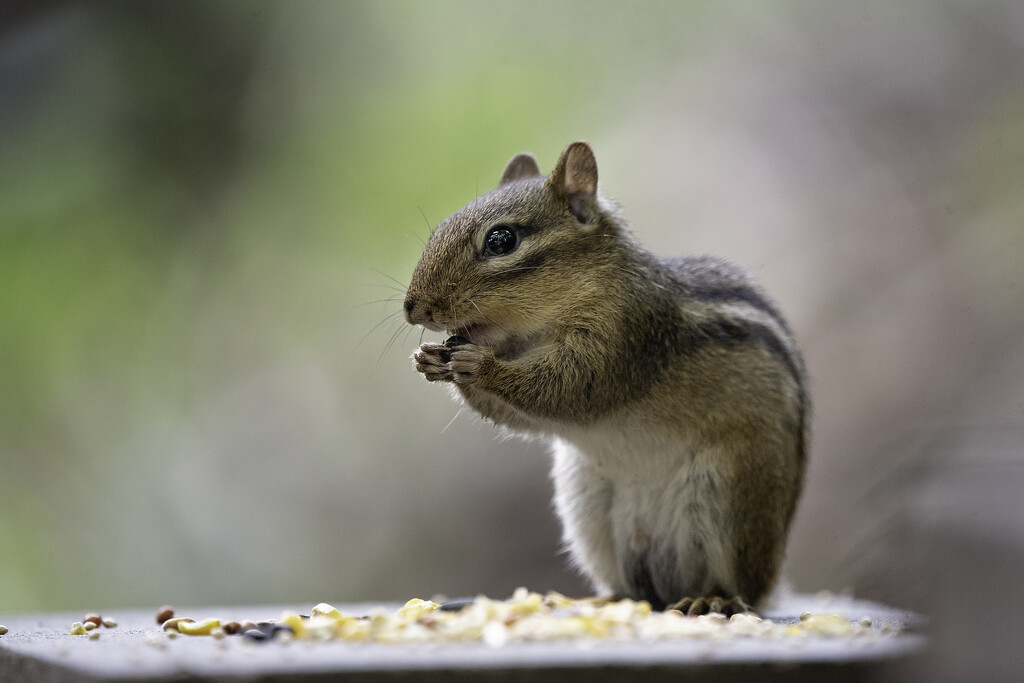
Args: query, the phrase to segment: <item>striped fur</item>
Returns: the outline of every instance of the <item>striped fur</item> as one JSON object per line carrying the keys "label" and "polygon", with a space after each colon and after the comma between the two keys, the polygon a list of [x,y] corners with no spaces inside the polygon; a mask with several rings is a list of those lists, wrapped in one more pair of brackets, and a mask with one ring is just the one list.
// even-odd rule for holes
{"label": "striped fur", "polygon": [[[597,170],[590,147],[576,142],[565,151],[549,177],[540,176],[532,156],[518,154],[507,167],[499,186],[449,217],[434,231],[414,272],[404,305],[407,321],[470,340],[452,349],[427,343],[414,353],[414,366],[429,380],[450,383],[459,399],[507,431],[551,441],[554,456],[555,504],[571,556],[598,589],[668,605],[685,597],[736,596],[753,603],[762,599],[775,581],[805,469],[809,404],[803,360],[793,335],[773,301],[738,268],[713,257],[657,258],[639,246],[611,203],[597,195]],[[516,232],[518,248],[496,257],[484,248],[486,235],[497,226]]]}

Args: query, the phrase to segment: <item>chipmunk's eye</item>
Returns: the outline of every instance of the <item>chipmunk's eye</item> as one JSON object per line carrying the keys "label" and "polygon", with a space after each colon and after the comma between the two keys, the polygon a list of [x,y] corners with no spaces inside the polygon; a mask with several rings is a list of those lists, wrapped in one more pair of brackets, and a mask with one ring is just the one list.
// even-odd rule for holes
{"label": "chipmunk's eye", "polygon": [[519,240],[518,236],[515,230],[508,226],[500,225],[491,229],[484,238],[483,255],[486,257],[492,257],[505,255],[512,252],[518,246]]}

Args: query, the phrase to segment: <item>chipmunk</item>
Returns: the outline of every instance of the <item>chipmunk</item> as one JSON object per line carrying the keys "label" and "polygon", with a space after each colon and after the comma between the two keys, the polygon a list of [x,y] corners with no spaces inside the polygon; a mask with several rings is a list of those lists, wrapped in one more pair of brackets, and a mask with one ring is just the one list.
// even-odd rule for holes
{"label": "chipmunk", "polygon": [[450,383],[454,394],[486,419],[512,432],[550,440],[553,452],[554,503],[572,559],[600,593],[647,600],[656,609],[676,608],[690,614],[744,612],[760,604],[775,583],[805,472],[809,405],[803,361],[791,331],[773,303],[739,268],[713,257],[660,258],[641,248],[611,203],[598,194],[597,160],[588,144],[576,141],[567,147],[546,178],[531,155],[522,153],[509,160],[496,189],[480,196],[442,222],[432,234],[413,273],[403,304],[406,322],[452,335],[445,344],[424,343],[413,353],[413,367],[429,381]]}

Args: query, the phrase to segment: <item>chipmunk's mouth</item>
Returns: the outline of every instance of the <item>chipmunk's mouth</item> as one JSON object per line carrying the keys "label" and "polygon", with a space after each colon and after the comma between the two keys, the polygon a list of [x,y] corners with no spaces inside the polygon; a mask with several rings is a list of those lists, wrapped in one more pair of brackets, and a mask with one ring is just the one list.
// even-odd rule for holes
{"label": "chipmunk's mouth", "polygon": [[471,324],[461,327],[448,329],[449,335],[463,337],[471,343],[478,346],[487,346],[489,339],[494,335],[488,334],[493,330],[493,326],[484,324]]}
{"label": "chipmunk's mouth", "polygon": [[452,336],[461,337],[475,345],[490,349],[500,360],[514,360],[534,348],[541,343],[541,337],[537,334],[523,337],[510,333],[506,330],[493,324],[476,323],[455,328],[448,328],[448,333]]}

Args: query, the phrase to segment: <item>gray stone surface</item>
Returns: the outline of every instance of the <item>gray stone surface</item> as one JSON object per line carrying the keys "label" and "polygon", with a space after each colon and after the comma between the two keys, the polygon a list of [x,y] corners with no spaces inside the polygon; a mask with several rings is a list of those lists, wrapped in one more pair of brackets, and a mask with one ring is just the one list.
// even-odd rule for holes
{"label": "gray stone surface", "polygon": [[[164,638],[154,619],[156,610],[110,613],[120,624],[114,629],[102,629],[98,640],[68,634],[71,624],[85,615],[0,616],[10,633],[0,637],[0,678],[1,682],[128,681],[160,682],[186,680],[221,681],[363,681],[405,678],[420,680],[566,680],[585,676],[585,680],[699,680],[703,682],[742,680],[815,680],[848,681],[873,680],[907,658],[924,652],[926,641],[915,629],[918,621],[913,615],[866,602],[843,599],[825,601],[809,596],[790,596],[765,614],[776,621],[796,620],[803,611],[843,614],[853,621],[869,615],[875,624],[886,623],[901,626],[901,634],[876,638],[809,638],[791,642],[751,638],[719,642],[691,639],[650,642],[589,641],[585,642],[510,643],[498,648],[479,643],[435,645],[397,645],[333,642],[250,643],[235,635],[220,641],[207,637]],[[198,620],[207,617],[260,620],[279,616],[285,606],[178,609],[178,613]],[[337,605],[344,613],[363,614],[374,605]],[[163,648],[147,643],[147,634],[158,636]],[[287,606],[292,611],[307,611],[310,606]]]}

